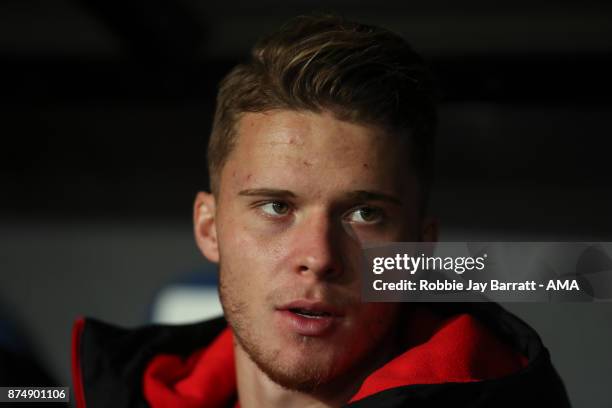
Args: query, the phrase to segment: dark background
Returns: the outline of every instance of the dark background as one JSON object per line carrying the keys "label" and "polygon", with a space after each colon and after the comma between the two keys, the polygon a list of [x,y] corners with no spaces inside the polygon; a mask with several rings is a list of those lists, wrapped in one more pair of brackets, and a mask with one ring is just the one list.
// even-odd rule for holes
{"label": "dark background", "polygon": [[[0,5],[0,299],[6,312],[18,320],[49,371],[64,385],[68,385],[70,322],[78,315],[91,315],[127,326],[146,323],[153,295],[166,283],[206,267],[191,238],[191,204],[196,190],[206,188],[205,148],[218,80],[237,62],[242,61],[256,38],[273,30],[292,15],[327,10],[402,33],[427,59],[437,78],[441,94],[436,183],[431,210],[441,218],[442,240],[612,241],[611,186],[612,5],[601,2],[442,0],[423,2],[381,1],[263,1],[251,2],[68,0],[3,0]],[[609,407],[612,402],[608,388],[612,381],[612,308],[609,304],[515,304],[507,306],[537,328],[550,350],[576,407]]]}

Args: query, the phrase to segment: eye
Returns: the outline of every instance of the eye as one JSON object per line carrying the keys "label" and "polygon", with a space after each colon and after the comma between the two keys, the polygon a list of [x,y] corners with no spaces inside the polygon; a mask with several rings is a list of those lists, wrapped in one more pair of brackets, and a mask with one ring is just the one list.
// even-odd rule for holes
{"label": "eye", "polygon": [[347,217],[349,222],[365,224],[372,224],[381,222],[383,218],[383,213],[380,209],[372,207],[361,207],[350,212]]}
{"label": "eye", "polygon": [[274,217],[280,217],[285,215],[289,212],[290,208],[288,204],[280,201],[274,201],[268,202],[263,204],[259,207],[266,215]]}

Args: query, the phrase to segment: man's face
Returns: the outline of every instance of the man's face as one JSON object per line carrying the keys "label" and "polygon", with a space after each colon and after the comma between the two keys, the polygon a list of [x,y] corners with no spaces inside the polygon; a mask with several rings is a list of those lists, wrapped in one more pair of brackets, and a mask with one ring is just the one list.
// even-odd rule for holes
{"label": "man's face", "polygon": [[419,239],[417,182],[409,167],[402,142],[378,129],[341,121],[328,113],[275,111],[264,113],[249,113],[242,116],[237,127],[237,142],[220,174],[219,189],[214,205],[213,231],[217,248],[204,250],[209,259],[220,261],[220,293],[225,315],[234,332],[239,345],[270,378],[287,387],[304,390],[341,378],[367,363],[381,353],[381,345],[390,339],[398,308],[396,303],[360,303],[360,248],[364,242],[412,241]]}

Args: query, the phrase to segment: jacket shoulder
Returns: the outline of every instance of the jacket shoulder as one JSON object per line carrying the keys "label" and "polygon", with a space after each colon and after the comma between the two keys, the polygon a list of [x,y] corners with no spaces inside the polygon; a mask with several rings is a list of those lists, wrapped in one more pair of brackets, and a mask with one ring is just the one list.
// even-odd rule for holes
{"label": "jacket shoulder", "polygon": [[[476,318],[500,339],[506,342],[514,349],[520,352],[529,361],[526,366],[518,371],[504,377],[471,382],[447,382],[435,384],[417,384],[393,388],[377,393],[347,405],[353,408],[391,408],[408,407],[415,408],[439,406],[451,406],[459,408],[480,407],[512,408],[517,407],[548,407],[569,408],[570,404],[564,384],[554,368],[548,351],[533,328],[498,304],[490,302],[480,303],[445,303],[429,304],[430,308],[442,315],[451,315],[457,313],[467,313]],[[487,358],[495,359],[496,355],[488,355]]]}
{"label": "jacket shoulder", "polygon": [[74,391],[78,408],[109,407],[147,407],[142,394],[142,375],[149,361],[157,354],[172,354],[182,356],[187,356],[197,349],[211,342],[226,326],[226,321],[221,317],[213,320],[183,325],[150,325],[131,329],[119,327],[93,318],[80,319],[75,324],[73,331],[72,358]]}

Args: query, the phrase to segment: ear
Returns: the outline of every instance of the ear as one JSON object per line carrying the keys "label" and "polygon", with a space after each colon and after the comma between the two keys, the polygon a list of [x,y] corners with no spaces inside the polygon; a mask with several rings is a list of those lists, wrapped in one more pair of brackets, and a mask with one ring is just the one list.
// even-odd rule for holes
{"label": "ear", "polygon": [[193,212],[194,232],[196,243],[202,253],[209,261],[217,263],[219,260],[219,252],[217,239],[216,222],[216,215],[215,198],[213,194],[205,192],[198,192],[195,199]]}
{"label": "ear", "polygon": [[433,217],[425,217],[421,225],[420,237],[422,242],[438,242],[439,227],[439,223],[437,219]]}

